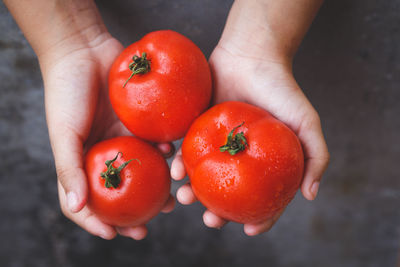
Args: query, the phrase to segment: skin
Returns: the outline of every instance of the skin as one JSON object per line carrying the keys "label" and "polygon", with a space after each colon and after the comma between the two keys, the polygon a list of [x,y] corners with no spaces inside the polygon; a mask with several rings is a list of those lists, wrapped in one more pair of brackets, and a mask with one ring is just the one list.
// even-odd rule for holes
{"label": "skin", "polygon": [[[83,165],[85,152],[94,144],[108,138],[130,134],[117,118],[112,109],[108,99],[107,80],[109,69],[113,61],[123,49],[122,45],[108,33],[93,2],[82,0],[58,1],[54,0],[23,1],[4,1],[16,20],[38,57],[45,87],[45,95],[46,115],[50,139],[56,165],[60,205],[62,211],[66,216],[91,234],[99,236],[105,239],[112,239],[118,234],[139,240],[144,238],[148,232],[145,225],[133,227],[114,227],[101,221],[86,205],[87,197],[87,180]],[[174,200],[171,195],[162,212],[170,212],[174,205]],[[171,145],[166,143],[157,146],[165,155],[171,151]]]}
{"label": "skin", "polygon": [[[83,155],[94,143],[107,138],[129,134],[113,113],[107,97],[107,75],[112,62],[123,49],[121,44],[108,33],[93,1],[87,0],[3,0],[28,40],[38,57],[45,87],[46,114],[50,140],[56,164],[60,203],[63,213],[70,219],[92,234],[108,239],[115,237],[116,233],[139,240],[146,236],[147,230],[145,226],[118,228],[105,224],[86,207],[87,193],[86,177],[83,168]],[[232,8],[220,41],[209,59],[213,77],[215,103],[230,100],[240,100],[262,107],[289,126],[300,137],[305,153],[305,173],[301,189],[305,198],[311,200],[316,197],[321,177],[328,164],[329,156],[322,132],[318,114],[301,91],[293,76],[291,68],[294,54],[316,13],[322,0],[262,0],[256,1],[236,0]],[[260,224],[244,224],[244,232],[249,235],[256,235],[269,230],[279,217],[275,217]],[[183,179],[185,172],[179,150],[171,166],[171,175],[175,180]],[[183,185],[177,193],[177,199],[185,205],[196,201],[189,185]],[[207,210],[202,217],[208,227],[221,228],[226,221]],[[171,144],[164,143],[156,145],[163,153],[168,154],[172,148]],[[172,211],[175,202],[171,197],[164,208],[165,212]]]}
{"label": "skin", "polygon": [[[322,176],[328,165],[329,155],[326,143],[324,139],[318,114],[303,93],[293,76],[292,69],[293,57],[298,47],[321,4],[321,0],[297,0],[294,4],[292,0],[237,1],[232,6],[222,37],[209,60],[213,76],[215,96],[214,102],[219,103],[230,100],[243,101],[263,108],[290,127],[298,136],[302,144],[305,156],[305,170],[301,190],[304,197],[309,200],[314,200],[317,195],[319,186]],[[244,224],[244,232],[248,235],[252,236],[268,231],[278,219],[283,210],[273,218],[260,223],[252,224]],[[181,151],[178,152],[171,166],[171,175],[174,180],[182,180],[186,173],[182,160]],[[197,201],[188,183],[179,189],[177,193],[177,200],[183,204],[190,204]],[[206,225],[213,228],[220,228],[228,222],[207,210],[203,215],[203,220]]]}

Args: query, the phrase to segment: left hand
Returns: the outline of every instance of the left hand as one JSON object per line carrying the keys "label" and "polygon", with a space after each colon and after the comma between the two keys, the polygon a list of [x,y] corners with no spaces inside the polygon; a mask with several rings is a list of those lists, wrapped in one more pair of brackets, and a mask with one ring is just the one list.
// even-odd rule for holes
{"label": "left hand", "polygon": [[[90,233],[106,239],[113,239],[117,233],[138,240],[143,239],[147,233],[146,225],[141,225],[133,227],[116,227],[102,222],[98,216],[87,207],[88,191],[87,179],[84,167],[84,155],[96,142],[118,136],[131,135],[114,113],[108,98],[108,88],[107,83],[108,71],[113,61],[123,49],[122,45],[107,32],[97,36],[98,43],[87,44],[82,41],[83,45],[72,52],[66,53],[58,46],[71,48],[69,43],[53,47],[56,52],[42,55],[40,59],[45,86],[46,102],[46,111],[49,133],[57,169],[59,197],[61,209],[65,216]],[[154,144],[164,155],[168,155],[173,148],[170,143]],[[170,212],[174,205],[174,200],[171,195],[162,212]],[[79,45],[74,43],[72,48]]]}
{"label": "left hand", "polygon": [[[219,103],[232,100],[246,102],[263,108],[290,127],[297,135],[302,143],[305,156],[305,169],[304,178],[301,186],[301,190],[305,198],[309,200],[315,199],[321,178],[329,162],[329,155],[322,131],[319,116],[299,87],[293,76],[290,63],[286,60],[277,60],[278,56],[273,59],[248,57],[243,53],[237,53],[219,44],[212,53],[209,61],[214,81],[214,103]],[[244,224],[244,232],[248,235],[256,235],[268,231],[279,218],[283,211],[264,222],[255,224]],[[174,180],[182,180],[186,174],[180,150],[171,165],[171,175]],[[187,205],[197,201],[189,183],[180,187],[177,193],[177,198],[180,203]],[[207,209],[203,215],[203,221],[208,227],[220,228],[228,222]]]}

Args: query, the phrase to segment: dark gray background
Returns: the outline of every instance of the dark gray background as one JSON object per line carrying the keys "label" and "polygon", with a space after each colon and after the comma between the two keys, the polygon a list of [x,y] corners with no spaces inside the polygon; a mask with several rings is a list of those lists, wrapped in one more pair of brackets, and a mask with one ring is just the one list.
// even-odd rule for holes
{"label": "dark gray background", "polygon": [[[184,207],[179,204],[171,215],[160,215],[149,224],[149,236],[144,240],[139,242],[119,237],[109,242],[90,235],[63,217],[58,206],[55,171],[47,134],[43,102],[43,86],[36,57],[3,4],[0,3],[0,253],[0,267],[39,266],[226,266],[377,266],[397,266],[400,238],[400,140],[400,2],[396,0],[375,1],[371,0],[327,0],[318,14],[296,57],[294,71],[300,85],[320,114],[331,155],[331,164],[324,178],[318,199],[311,203],[298,194],[278,223],[269,233],[250,238],[244,235],[240,225],[231,223],[219,231],[206,228],[201,221],[203,208],[199,205]],[[110,32],[127,45],[150,31],[168,28],[181,32],[192,39],[209,56],[219,37],[232,1],[227,0],[165,1],[97,1]]]}

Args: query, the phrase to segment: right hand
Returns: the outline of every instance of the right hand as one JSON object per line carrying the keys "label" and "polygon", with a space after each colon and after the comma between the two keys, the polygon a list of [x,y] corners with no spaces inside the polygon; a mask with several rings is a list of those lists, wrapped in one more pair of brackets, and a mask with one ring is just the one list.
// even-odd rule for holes
{"label": "right hand", "polygon": [[[103,32],[89,42],[85,43],[80,42],[76,49],[67,49],[68,53],[63,52],[66,44],[59,44],[48,53],[39,56],[45,87],[45,100],[47,121],[51,144],[55,160],[58,179],[58,189],[61,208],[66,217],[70,219],[90,233],[106,239],[113,239],[117,233],[139,240],[146,236],[147,230],[145,225],[133,227],[116,227],[103,223],[86,205],[88,191],[86,174],[84,168],[84,155],[92,145],[104,139],[124,135],[131,135],[118,119],[113,111],[108,98],[107,80],[109,68],[114,60],[123,49],[122,45],[107,32]],[[165,154],[169,154],[172,149],[171,144],[158,144],[158,148]],[[174,206],[174,200],[171,195],[162,212],[170,212]]]}
{"label": "right hand", "polygon": [[[322,131],[319,116],[300,88],[295,80],[291,70],[291,61],[289,65],[284,59],[276,61],[262,58],[262,55],[273,53],[264,53],[258,56],[250,57],[246,56],[246,51],[253,51],[250,42],[249,47],[240,53],[236,53],[219,44],[213,52],[209,60],[213,76],[214,86],[214,100],[215,104],[227,101],[242,101],[265,109],[292,129],[298,136],[303,146],[305,159],[305,167],[304,178],[301,185],[301,190],[305,199],[312,200],[316,197],[322,176],[327,167],[329,160],[329,152]],[[244,224],[244,230],[247,235],[257,235],[270,230],[284,210],[282,210],[273,217],[261,223]],[[186,205],[191,204],[197,200],[189,182],[178,189],[177,194],[177,200],[181,203]],[[186,173],[180,149],[171,165],[171,177],[176,180],[182,180]],[[207,209],[203,215],[203,220],[206,225],[213,228],[221,228],[227,223],[225,219]]]}

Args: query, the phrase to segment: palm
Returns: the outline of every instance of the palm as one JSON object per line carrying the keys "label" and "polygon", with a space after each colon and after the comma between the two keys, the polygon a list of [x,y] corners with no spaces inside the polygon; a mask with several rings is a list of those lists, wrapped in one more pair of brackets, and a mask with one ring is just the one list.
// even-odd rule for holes
{"label": "palm", "polygon": [[[51,141],[56,155],[60,142],[57,138],[62,131],[64,139],[71,142],[64,146],[75,152],[70,158],[74,160],[75,174],[59,174],[59,178],[69,176],[63,181],[59,181],[58,185],[61,208],[66,216],[93,234],[108,236],[105,232],[113,232],[112,228],[102,223],[86,206],[78,213],[73,213],[67,207],[67,198],[62,184],[72,180],[72,176],[78,177],[75,183],[79,183],[80,194],[86,199],[86,180],[82,165],[84,151],[96,142],[110,135],[110,131],[114,131],[118,122],[107,99],[107,70],[111,65],[114,59],[123,48],[115,39],[110,39],[93,48],[87,47],[70,53],[54,62],[45,77],[46,93],[46,106],[50,137],[54,136]],[[86,200],[81,200],[80,207],[85,204]],[[74,208],[76,212],[81,208]]]}
{"label": "palm", "polygon": [[[316,192],[312,189],[314,181],[318,181],[327,164],[327,154],[326,145],[323,139],[318,115],[300,89],[292,75],[290,65],[283,63],[264,59],[248,57],[243,55],[237,55],[222,47],[217,45],[210,58],[209,62],[213,74],[214,88],[214,102],[218,103],[233,100],[246,102],[263,108],[288,125],[299,137],[303,145],[306,160],[305,175],[302,185],[303,195],[310,200],[315,198]],[[257,224],[248,224],[244,226],[246,234],[253,235],[267,231],[281,215],[283,210],[274,217],[265,222]],[[184,185],[178,190],[177,195],[179,201],[184,204],[193,203],[196,199],[189,185]],[[203,215],[204,223],[210,227],[221,228],[226,221],[207,210]],[[179,154],[172,167],[172,177],[178,180],[184,177],[183,163]]]}
{"label": "palm", "polygon": [[61,123],[74,133],[79,136],[82,142],[86,144],[86,148],[96,142],[109,136],[119,134],[118,131],[123,131],[123,128],[113,112],[110,104],[108,100],[107,85],[107,80],[108,70],[116,56],[120,53],[123,48],[121,44],[114,39],[110,39],[93,48],[86,48],[76,51],[57,61],[54,65],[51,70],[55,75],[50,75],[52,87],[59,89],[55,92],[45,92],[50,94],[50,97],[55,97],[59,101],[47,101],[48,115],[51,119],[53,115]]}
{"label": "palm", "polygon": [[[112,109],[108,96],[107,80],[109,69],[116,58],[123,48],[117,40],[110,37],[95,46],[90,46],[75,51],[59,59],[49,68],[50,72],[46,74],[45,82],[46,88],[46,106],[49,129],[54,155],[67,155],[62,158],[67,169],[57,166],[59,179],[59,192],[61,207],[66,216],[86,230],[107,239],[114,237],[116,229],[121,234],[137,239],[143,238],[146,234],[145,226],[119,228],[115,229],[111,226],[103,223],[86,206],[87,189],[86,178],[83,166],[83,155],[92,145],[104,139],[122,135],[129,135],[129,132],[118,119]],[[79,199],[71,202],[66,194],[66,186],[77,191]],[[170,199],[163,210],[167,212],[173,208],[173,200]],[[71,206],[70,202],[77,204]]]}
{"label": "palm", "polygon": [[307,119],[306,115],[309,111],[311,106],[302,93],[292,75],[290,69],[282,63],[257,59],[235,55],[221,47],[216,47],[210,58],[210,64],[214,74],[215,102],[216,103],[232,100],[242,101],[262,107],[287,124],[294,130],[298,131],[303,121]]}

